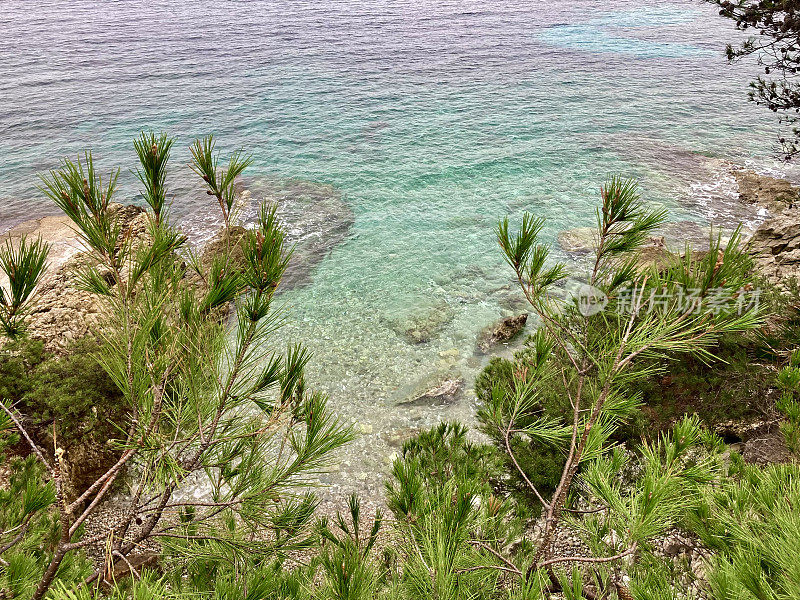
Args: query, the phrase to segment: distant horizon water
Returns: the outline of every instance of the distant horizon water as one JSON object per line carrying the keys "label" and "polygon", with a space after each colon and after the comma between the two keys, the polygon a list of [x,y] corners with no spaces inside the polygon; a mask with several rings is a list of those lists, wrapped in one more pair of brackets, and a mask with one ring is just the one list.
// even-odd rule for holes
{"label": "distant horizon water", "polygon": [[[132,139],[142,130],[165,131],[176,137],[170,178],[174,214],[191,228],[209,208],[188,168],[190,140],[214,132],[223,155],[241,147],[254,156],[245,183],[252,184],[254,201],[270,197],[264,182],[298,190],[324,185],[352,211],[352,230],[312,272],[310,284],[282,294],[290,319],[283,336],[305,343],[315,355],[309,367],[310,382],[330,394],[333,406],[363,434],[346,452],[335,485],[375,492],[389,457],[404,436],[446,417],[470,420],[476,407],[470,383],[487,358],[476,351],[476,335],[487,325],[519,309],[511,279],[497,249],[492,228],[500,217],[517,221],[526,209],[548,218],[545,234],[552,241],[560,230],[592,224],[600,184],[610,172],[639,178],[645,198],[669,209],[673,221],[734,223],[737,213],[731,165],[797,176],[775,158],[776,123],[769,113],[747,102],[747,83],[756,74],[751,64],[728,65],[722,50],[738,34],[705,2],[684,0],[647,3],[632,0],[539,2],[498,1],[281,2],[277,0],[121,2],[5,0],[0,17],[0,154],[0,229],[55,211],[36,189],[38,174],[57,167],[60,160],[90,148],[103,174],[122,166],[117,200],[139,202]],[[454,404],[434,407],[408,401],[421,389],[445,378],[463,378],[467,392]],[[405,334],[415,328],[429,331],[422,344]]]}

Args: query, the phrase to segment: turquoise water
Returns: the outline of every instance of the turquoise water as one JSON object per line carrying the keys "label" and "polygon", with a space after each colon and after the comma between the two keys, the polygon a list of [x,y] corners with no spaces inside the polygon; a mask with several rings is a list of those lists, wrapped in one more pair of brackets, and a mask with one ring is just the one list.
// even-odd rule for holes
{"label": "turquoise water", "polygon": [[[206,197],[197,194],[186,166],[190,139],[214,131],[224,152],[243,146],[254,154],[250,177],[295,178],[334,185],[354,213],[353,231],[314,271],[311,285],[284,294],[291,319],[286,335],[304,341],[316,355],[310,373],[314,383],[329,392],[337,409],[364,432],[348,457],[343,479],[371,487],[400,435],[445,417],[469,418],[474,408],[469,392],[455,404],[439,407],[397,405],[417,388],[447,376],[471,380],[485,358],[475,354],[475,339],[481,328],[515,309],[516,298],[491,232],[498,218],[529,210],[548,217],[547,238],[552,240],[559,230],[591,223],[599,184],[611,171],[639,177],[648,198],[671,209],[674,219],[734,221],[729,163],[774,170],[774,121],[745,99],[752,66],[726,64],[722,50],[735,33],[704,3],[676,0],[645,5],[634,1],[486,2],[456,1],[254,2],[36,2],[5,0],[0,18],[0,181],[0,227],[52,211],[36,190],[36,173],[55,166],[59,158],[91,146],[102,167],[133,166],[132,138],[144,127],[168,131],[178,137],[173,163],[174,213],[186,219],[203,210]],[[409,324],[435,322],[430,341],[415,345],[402,334]],[[136,200],[135,179],[124,169],[119,195]]]}

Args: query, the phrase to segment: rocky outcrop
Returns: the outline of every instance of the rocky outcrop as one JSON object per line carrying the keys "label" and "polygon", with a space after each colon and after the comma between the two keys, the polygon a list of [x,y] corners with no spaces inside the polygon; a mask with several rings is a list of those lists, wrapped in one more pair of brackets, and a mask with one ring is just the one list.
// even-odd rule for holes
{"label": "rocky outcrop", "polygon": [[749,250],[759,272],[772,283],[783,286],[792,278],[800,280],[800,205],[787,209],[760,225],[749,242]]}
{"label": "rocky outcrop", "polygon": [[800,191],[787,180],[762,175],[750,170],[737,170],[732,172],[738,184],[740,201],[750,204],[755,204],[766,208],[772,213],[779,213],[797,203],[800,198]]}
{"label": "rocky outcrop", "polygon": [[512,339],[520,333],[524,328],[527,322],[528,313],[507,317],[485,328],[478,336],[478,348],[485,353],[498,344]]}
{"label": "rocky outcrop", "polygon": [[787,180],[763,175],[747,170],[733,172],[739,187],[739,198],[744,202],[761,206],[767,209],[772,216],[758,227],[750,239],[748,248],[757,269],[769,282],[784,287],[791,278],[800,281],[800,189]]}
{"label": "rocky outcrop", "polygon": [[[97,297],[91,293],[76,288],[76,271],[87,264],[89,259],[85,253],[86,247],[72,227],[71,221],[64,215],[43,218],[18,225],[4,235],[4,240],[14,245],[24,236],[31,238],[38,236],[50,244],[51,249],[48,259],[48,266],[38,289],[28,321],[31,338],[43,340],[46,349],[57,354],[62,354],[70,344],[88,334],[100,321],[100,308]],[[112,207],[128,236],[138,239],[144,239],[148,220],[142,208],[118,205]]]}
{"label": "rocky outcrop", "polygon": [[427,406],[451,404],[455,402],[459,397],[463,389],[464,381],[461,377],[455,377],[442,380],[420,393],[414,394],[406,400],[399,403],[406,406]]}

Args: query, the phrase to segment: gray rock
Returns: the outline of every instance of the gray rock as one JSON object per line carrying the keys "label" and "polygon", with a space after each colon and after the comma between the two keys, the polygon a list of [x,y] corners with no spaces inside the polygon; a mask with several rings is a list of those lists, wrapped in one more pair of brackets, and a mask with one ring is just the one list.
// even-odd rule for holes
{"label": "gray rock", "polygon": [[754,260],[756,267],[770,282],[784,286],[791,277],[800,280],[800,205],[793,208],[787,209],[760,225],[749,242],[749,251]]}
{"label": "gray rock", "polygon": [[792,185],[789,181],[762,175],[750,170],[738,170],[733,172],[739,188],[739,199],[746,203],[762,206],[774,214],[790,207],[800,199],[800,190]]}
{"label": "gray rock", "polygon": [[464,386],[464,380],[456,368],[438,370],[421,379],[402,386],[395,395],[395,404],[407,407],[453,404],[461,397]]}
{"label": "gray rock", "polygon": [[460,395],[463,388],[464,381],[460,378],[456,379],[449,379],[444,381],[440,384],[427,390],[423,394],[409,402],[403,404],[414,406],[441,405],[454,403]]}
{"label": "gray rock", "polygon": [[520,333],[524,328],[529,314],[525,313],[519,315],[507,317],[502,319],[498,322],[485,328],[478,336],[478,348],[485,353],[498,344],[512,339]]}

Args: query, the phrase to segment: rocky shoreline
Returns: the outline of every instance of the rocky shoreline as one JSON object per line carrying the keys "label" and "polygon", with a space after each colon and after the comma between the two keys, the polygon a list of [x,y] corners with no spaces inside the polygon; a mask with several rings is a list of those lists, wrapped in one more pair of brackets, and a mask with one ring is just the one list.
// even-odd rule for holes
{"label": "rocky shoreline", "polygon": [[[743,205],[755,207],[761,217],[755,229],[742,231],[750,253],[758,270],[771,284],[782,285],[793,279],[800,279],[800,189],[788,180],[761,174],[751,170],[733,169],[732,173],[738,185],[738,200]],[[674,252],[684,252],[688,246],[694,251],[704,251],[708,249],[711,236],[721,236],[723,246],[733,230],[717,227],[713,224],[703,225],[693,221],[680,221],[666,224],[660,231],[642,250],[642,261],[646,263],[656,259],[665,249]],[[588,254],[595,248],[596,230],[591,227],[578,227],[559,232],[557,240],[562,252],[577,258]]]}

